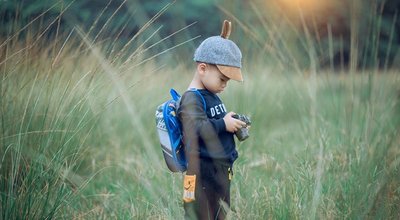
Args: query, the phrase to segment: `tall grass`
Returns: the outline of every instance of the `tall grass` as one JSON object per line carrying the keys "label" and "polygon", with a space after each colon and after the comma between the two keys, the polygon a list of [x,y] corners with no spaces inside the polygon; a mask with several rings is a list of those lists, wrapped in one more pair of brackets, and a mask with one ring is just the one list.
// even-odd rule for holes
{"label": "tall grass", "polygon": [[[52,218],[74,193],[74,191],[86,181],[75,174],[75,169],[81,158],[79,154],[86,140],[96,118],[89,107],[86,92],[82,87],[76,87],[77,80],[73,73],[76,69],[65,65],[65,73],[59,69],[51,69],[51,64],[43,65],[48,62],[47,57],[42,55],[46,50],[39,49],[38,51],[30,50],[23,54],[7,61],[7,54],[4,58],[5,62],[2,66],[1,99],[1,153],[2,157],[1,164],[1,213],[3,219],[10,219],[31,217],[36,218]],[[15,44],[11,50],[8,44],[7,49],[14,52],[22,48]],[[38,58],[34,60],[29,57]]]}
{"label": "tall grass", "polygon": [[[131,165],[138,164],[135,158],[126,158],[126,163],[115,164],[112,156],[116,152],[119,157],[128,150],[127,145],[136,145],[136,153],[153,162],[153,169],[159,170],[161,165],[152,143],[146,127],[149,123],[142,123],[141,110],[140,105],[147,105],[133,100],[128,95],[137,84],[141,84],[162,67],[152,64],[145,66],[143,64],[184,43],[152,55],[147,52],[150,48],[154,48],[167,38],[189,27],[185,27],[158,42],[150,41],[154,32],[142,43],[133,40],[140,34],[144,35],[146,29],[159,15],[158,13],[129,42],[121,47],[114,41],[96,41],[98,34],[92,40],[90,32],[86,33],[77,26],[70,33],[61,33],[54,38],[45,34],[54,22],[35,31],[28,26],[21,28],[15,27],[15,32],[2,41],[0,58],[1,82],[0,86],[1,100],[0,139],[1,143],[0,178],[0,207],[1,219],[11,219],[92,218],[117,216],[130,216],[139,211],[138,216],[146,216],[148,205],[136,206],[132,197],[109,207],[104,199],[113,195],[107,191],[109,187],[114,187],[116,183],[110,184],[109,180],[124,176],[120,174]],[[143,194],[144,198],[157,198],[158,189],[146,186]],[[96,179],[98,174],[106,182],[91,187],[87,185]],[[142,187],[134,185],[132,189],[123,189],[124,193],[142,191]],[[128,119],[120,122],[118,111]],[[132,179],[125,178],[130,182],[140,177],[140,173]],[[132,51],[132,45],[141,45]],[[119,150],[121,142],[125,148]],[[137,166],[134,172],[141,172]],[[117,104],[120,99],[123,106]],[[122,211],[120,204],[125,204]],[[105,191],[100,187],[106,187]]]}
{"label": "tall grass", "polygon": [[[281,83],[290,83],[277,76],[264,77],[267,84],[265,91],[254,89],[252,93],[246,89],[246,97],[256,97],[244,105],[256,120],[251,129],[252,137],[249,142],[239,146],[241,156],[236,167],[240,167],[236,177],[235,187],[238,197],[236,207],[246,208],[235,214],[238,218],[268,218],[285,219],[302,218],[332,219],[341,218],[358,219],[373,218],[384,219],[397,217],[398,197],[398,151],[398,107],[396,103],[398,86],[389,82],[398,82],[398,75],[386,75],[377,77],[373,82],[373,95],[367,98],[369,93],[368,77],[361,75],[353,80],[349,77],[330,75],[319,75],[317,83],[316,115],[311,114],[312,102],[308,93],[308,79],[300,78],[293,79],[294,87],[283,87]],[[312,120],[316,120],[314,128]],[[254,106],[253,112],[249,106]],[[252,217],[248,217],[249,212]]]}
{"label": "tall grass", "polygon": [[[94,41],[78,27],[69,33],[63,33],[52,43],[39,40],[37,32],[29,32],[24,42],[13,39],[2,45],[0,95],[0,219],[181,219],[183,215],[181,198],[182,174],[170,174],[163,162],[155,128],[154,113],[156,106],[168,98],[167,90],[172,87],[184,92],[195,70],[187,67],[187,62],[164,63],[145,53],[147,42],[142,47],[132,48],[131,44],[120,48],[111,41]],[[396,69],[394,73],[366,70],[345,75],[311,68],[310,74],[302,74],[303,70],[295,67],[296,74],[289,74],[280,68],[287,64],[282,61],[276,66],[266,66],[261,62],[247,63],[244,70],[245,80],[244,84],[232,82],[221,96],[229,110],[250,115],[253,122],[248,140],[238,143],[239,158],[235,165],[232,186],[232,209],[229,213],[230,219],[397,219],[400,206],[399,171],[400,79]],[[304,44],[312,46],[312,42],[305,40]],[[315,56],[310,52],[310,61]]]}

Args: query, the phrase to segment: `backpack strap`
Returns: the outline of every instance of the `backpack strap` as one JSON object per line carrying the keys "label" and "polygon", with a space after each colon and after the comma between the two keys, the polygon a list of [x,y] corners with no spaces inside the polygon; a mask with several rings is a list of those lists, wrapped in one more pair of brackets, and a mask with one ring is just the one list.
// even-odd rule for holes
{"label": "backpack strap", "polygon": [[172,87],[170,90],[171,97],[172,95],[173,100],[178,101],[180,98],[181,97],[178,92],[176,92]]}
{"label": "backpack strap", "polygon": [[205,100],[203,96],[198,90],[199,89],[194,88],[190,88],[189,91],[193,91],[194,92],[199,96],[201,97],[203,104],[203,108],[206,113],[206,104]]}
{"label": "backpack strap", "polygon": [[[199,89],[194,88],[190,88],[189,91],[195,92],[197,95],[201,97],[203,104],[203,108],[205,112],[206,110],[206,104],[205,100],[203,96],[198,90]],[[181,97],[177,91],[172,88],[170,90],[170,94],[174,101],[178,101]]]}

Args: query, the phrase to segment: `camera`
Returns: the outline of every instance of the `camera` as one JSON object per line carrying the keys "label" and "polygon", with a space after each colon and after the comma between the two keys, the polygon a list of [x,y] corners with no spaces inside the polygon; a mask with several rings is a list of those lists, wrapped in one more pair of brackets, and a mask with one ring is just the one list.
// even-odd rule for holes
{"label": "camera", "polygon": [[236,114],[231,116],[234,118],[240,120],[246,123],[246,125],[235,132],[235,134],[239,141],[243,141],[249,137],[248,127],[247,129],[247,127],[251,125],[251,122],[250,117],[246,116],[247,115]]}

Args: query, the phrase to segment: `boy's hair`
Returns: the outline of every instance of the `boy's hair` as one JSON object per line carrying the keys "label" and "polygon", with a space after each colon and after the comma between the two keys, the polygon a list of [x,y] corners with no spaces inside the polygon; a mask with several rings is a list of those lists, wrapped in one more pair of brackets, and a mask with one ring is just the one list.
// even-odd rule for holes
{"label": "boy's hair", "polygon": [[231,23],[225,20],[222,31],[221,36],[213,36],[206,39],[202,42],[196,50],[194,54],[194,61],[206,63],[211,64],[215,64],[220,71],[226,76],[231,79],[239,81],[243,81],[243,79],[240,68],[242,67],[241,61],[242,59],[242,55],[240,50],[238,46],[232,41],[228,39],[229,35],[231,31]]}

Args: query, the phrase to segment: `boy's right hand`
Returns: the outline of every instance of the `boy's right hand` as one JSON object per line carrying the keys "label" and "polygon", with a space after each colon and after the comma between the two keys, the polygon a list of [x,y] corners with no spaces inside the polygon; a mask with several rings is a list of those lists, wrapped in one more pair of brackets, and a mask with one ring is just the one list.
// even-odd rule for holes
{"label": "boy's right hand", "polygon": [[246,126],[246,123],[240,120],[231,117],[237,113],[231,112],[230,112],[226,114],[223,119],[225,123],[226,129],[229,132],[233,133],[237,131],[239,129]]}

